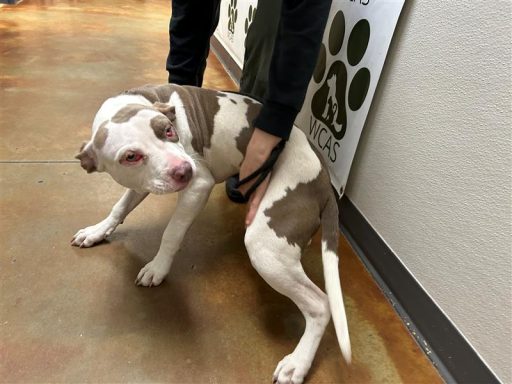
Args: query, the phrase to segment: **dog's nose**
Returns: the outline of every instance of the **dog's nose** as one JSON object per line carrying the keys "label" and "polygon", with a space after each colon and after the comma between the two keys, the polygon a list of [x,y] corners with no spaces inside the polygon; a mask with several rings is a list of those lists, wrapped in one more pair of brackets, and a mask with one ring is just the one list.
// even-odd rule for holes
{"label": "dog's nose", "polygon": [[188,182],[192,177],[192,167],[189,162],[185,161],[179,165],[171,169],[169,173],[172,179],[176,181],[181,183]]}

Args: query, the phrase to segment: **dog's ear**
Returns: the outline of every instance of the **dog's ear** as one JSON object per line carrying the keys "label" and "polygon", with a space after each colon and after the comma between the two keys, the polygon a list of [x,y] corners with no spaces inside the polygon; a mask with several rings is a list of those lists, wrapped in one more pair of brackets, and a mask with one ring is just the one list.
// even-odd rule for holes
{"label": "dog's ear", "polygon": [[153,105],[155,109],[156,109],[163,114],[172,122],[176,119],[175,108],[176,107],[163,103],[159,102],[155,102]]}
{"label": "dog's ear", "polygon": [[84,142],[80,149],[80,153],[74,157],[80,160],[80,166],[88,172],[86,173],[91,173],[97,171],[97,162],[96,155],[92,146],[92,142]]}

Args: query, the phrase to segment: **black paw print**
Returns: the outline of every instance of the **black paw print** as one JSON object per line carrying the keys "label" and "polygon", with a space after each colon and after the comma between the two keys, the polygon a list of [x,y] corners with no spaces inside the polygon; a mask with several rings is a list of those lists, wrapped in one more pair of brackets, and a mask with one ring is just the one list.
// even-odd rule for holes
{"label": "black paw print", "polygon": [[[347,91],[347,70],[345,64],[339,60],[334,61],[326,73],[326,67],[327,51],[323,43],[313,77],[315,82],[322,85],[314,95],[312,99],[312,112],[315,118],[327,126],[331,131],[336,139],[340,140],[344,137],[347,127],[347,107],[356,112],[365,101],[370,82],[370,71],[365,67],[360,68],[353,77],[350,82],[348,90],[348,100],[346,100]],[[349,65],[353,67],[358,65],[362,59],[367,49],[370,36],[370,25],[366,19],[361,19],[355,25],[349,35],[347,46],[347,60]],[[330,55],[335,56],[341,51],[345,34],[345,18],[341,10],[335,16],[331,25],[328,40],[328,47]]]}
{"label": "black paw print", "polygon": [[250,5],[247,18],[245,20],[245,34],[247,34],[249,29],[249,27],[254,19],[256,12],[256,7],[254,7],[254,9],[252,5]]}
{"label": "black paw print", "polygon": [[237,18],[238,11],[237,8],[237,0],[230,0],[230,2],[228,6],[228,31],[233,34],[234,34],[235,29],[235,25]]}

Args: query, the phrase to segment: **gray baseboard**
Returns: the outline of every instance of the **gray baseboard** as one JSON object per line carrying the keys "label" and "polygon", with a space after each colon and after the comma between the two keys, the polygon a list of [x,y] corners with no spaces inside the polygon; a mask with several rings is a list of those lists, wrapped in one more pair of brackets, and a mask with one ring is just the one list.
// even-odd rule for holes
{"label": "gray baseboard", "polygon": [[210,40],[210,46],[212,50],[215,55],[219,60],[224,67],[229,76],[239,85],[241,77],[242,70],[231,56],[229,53],[215,36],[212,36]]}
{"label": "gray baseboard", "polygon": [[450,383],[483,384],[500,383],[499,380],[464,337],[420,285],[362,215],[346,195],[339,202],[341,229],[365,265],[386,294],[394,303],[395,308],[404,320],[404,322],[446,382]]}

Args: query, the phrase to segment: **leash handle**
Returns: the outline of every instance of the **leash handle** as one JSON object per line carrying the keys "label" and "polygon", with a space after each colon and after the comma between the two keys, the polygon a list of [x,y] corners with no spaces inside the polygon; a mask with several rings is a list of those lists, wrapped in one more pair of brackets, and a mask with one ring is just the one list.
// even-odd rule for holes
{"label": "leash handle", "polygon": [[[274,165],[285,146],[286,142],[285,140],[281,140],[274,148],[271,152],[268,159],[256,170],[244,179],[238,181],[236,185],[237,190],[241,186],[252,180],[257,176],[264,173],[266,177]],[[261,176],[255,183],[262,184]],[[251,186],[250,190],[253,188]]]}
{"label": "leash handle", "polygon": [[[266,161],[258,169],[242,180],[240,180],[228,187],[226,183],[226,189],[231,199],[236,202],[241,203],[247,203],[250,197],[259,186],[265,179],[271,171],[274,165],[285,146],[286,141],[282,139],[274,148]],[[257,177],[259,175],[258,179],[254,183],[248,190],[245,195],[238,191],[239,187],[247,183]]]}

